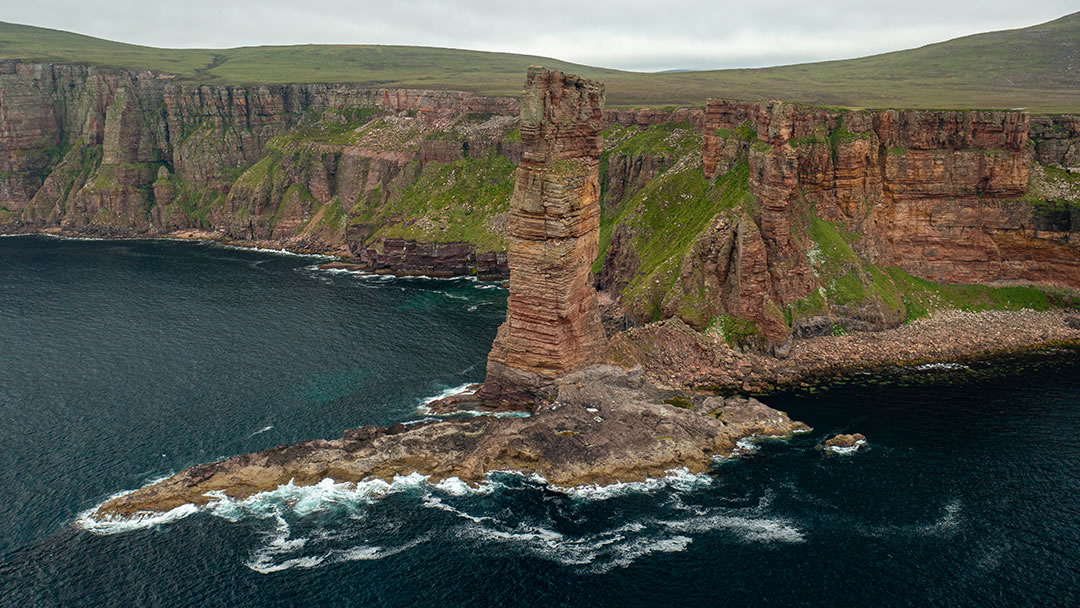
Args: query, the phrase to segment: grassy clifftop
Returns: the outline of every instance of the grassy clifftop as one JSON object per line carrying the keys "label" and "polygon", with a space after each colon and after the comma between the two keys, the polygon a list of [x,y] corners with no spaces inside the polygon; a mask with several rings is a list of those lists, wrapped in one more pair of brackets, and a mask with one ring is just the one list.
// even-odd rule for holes
{"label": "grassy clifftop", "polygon": [[352,82],[375,86],[462,89],[484,94],[519,95],[522,75],[529,65],[542,64],[606,82],[609,105],[701,105],[709,96],[739,99],[775,99],[847,107],[988,108],[1026,107],[1035,112],[1077,112],[1080,108],[1080,12],[1029,28],[979,34],[914,49],[855,59],[768,68],[649,74],[598,68],[533,56],[424,47],[361,45],[311,45],[222,49],[162,49],[125,44],[54,30],[0,22],[0,58],[91,64],[104,67],[128,67],[173,73],[188,81],[226,84],[320,82]]}

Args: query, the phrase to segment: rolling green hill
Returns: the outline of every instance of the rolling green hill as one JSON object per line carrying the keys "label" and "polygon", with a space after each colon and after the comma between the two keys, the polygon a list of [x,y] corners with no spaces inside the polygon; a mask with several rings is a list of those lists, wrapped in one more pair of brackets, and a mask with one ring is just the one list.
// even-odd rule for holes
{"label": "rolling green hill", "polygon": [[219,84],[345,82],[376,86],[461,89],[484,94],[518,95],[526,67],[538,63],[607,82],[609,106],[701,105],[709,97],[740,99],[775,99],[845,107],[986,108],[1026,107],[1034,112],[1080,112],[1080,12],[1056,20],[1028,28],[980,34],[913,49],[855,59],[766,68],[648,74],[584,66],[536,56],[411,46],[339,45],[266,46],[229,49],[161,49],[119,43],[61,31],[0,22],[0,59],[91,64],[100,67],[126,67],[173,73],[188,81]]}

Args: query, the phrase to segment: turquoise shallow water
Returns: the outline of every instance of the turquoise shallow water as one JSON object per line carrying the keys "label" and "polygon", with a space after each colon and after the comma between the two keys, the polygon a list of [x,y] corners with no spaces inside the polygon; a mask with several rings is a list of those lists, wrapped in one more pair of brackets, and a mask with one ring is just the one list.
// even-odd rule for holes
{"label": "turquoise shallow water", "polygon": [[[482,379],[485,355],[504,312],[505,290],[477,282],[372,278],[316,270],[317,259],[173,242],[73,241],[21,236],[0,239],[0,479],[0,605],[21,606],[654,606],[837,605],[1080,606],[1080,363],[1074,352],[973,368],[915,370],[902,377],[857,377],[825,391],[775,395],[768,401],[815,427],[815,432],[786,443],[767,443],[719,464],[710,476],[679,475],[659,483],[568,493],[547,488],[538,480],[498,474],[481,490],[408,478],[394,483],[287,488],[243,503],[225,503],[163,523],[90,530],[75,524],[80,514],[111,495],[198,462],[315,437],[336,438],[344,427],[417,419],[417,405],[445,390]],[[829,456],[814,448],[824,436],[841,431],[860,431],[870,438],[869,448],[850,456]]]}

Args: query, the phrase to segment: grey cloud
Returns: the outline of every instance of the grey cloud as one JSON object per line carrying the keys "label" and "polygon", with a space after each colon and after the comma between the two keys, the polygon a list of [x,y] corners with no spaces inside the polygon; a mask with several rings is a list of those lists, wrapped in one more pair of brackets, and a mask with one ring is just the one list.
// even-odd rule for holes
{"label": "grey cloud", "polygon": [[232,0],[190,0],[180,3],[115,0],[95,6],[83,0],[45,0],[11,5],[0,19],[62,29],[115,40],[153,46],[218,48],[267,44],[331,43],[428,45],[542,55],[585,64],[631,69],[751,67],[853,57],[922,45],[972,33],[1028,26],[1076,11],[1074,0],[1031,3],[992,0],[952,2],[916,0],[900,3],[873,3],[845,0],[824,4],[801,1],[727,2],[692,0],[669,2],[554,0],[532,3],[479,0],[408,1],[326,0],[305,3],[294,0],[268,0],[254,4]]}

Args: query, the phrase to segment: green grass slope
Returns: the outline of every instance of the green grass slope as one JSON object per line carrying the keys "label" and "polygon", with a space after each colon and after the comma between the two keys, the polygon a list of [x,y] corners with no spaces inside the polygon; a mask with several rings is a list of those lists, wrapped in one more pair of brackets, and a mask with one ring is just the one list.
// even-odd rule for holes
{"label": "green grass slope", "polygon": [[240,84],[247,83],[354,82],[366,85],[462,89],[484,94],[518,95],[525,68],[538,63],[607,82],[609,105],[701,105],[709,97],[740,99],[772,99],[848,107],[985,108],[1025,107],[1035,112],[1080,112],[1080,12],[1056,20],[1027,28],[980,34],[913,49],[856,59],[767,68],[648,74],[591,67],[534,56],[425,47],[358,45],[322,45],[257,47],[217,50],[193,49],[161,49],[123,44],[50,29],[0,23],[0,59],[85,63],[103,67],[129,67],[174,73],[185,79],[205,83]]}

